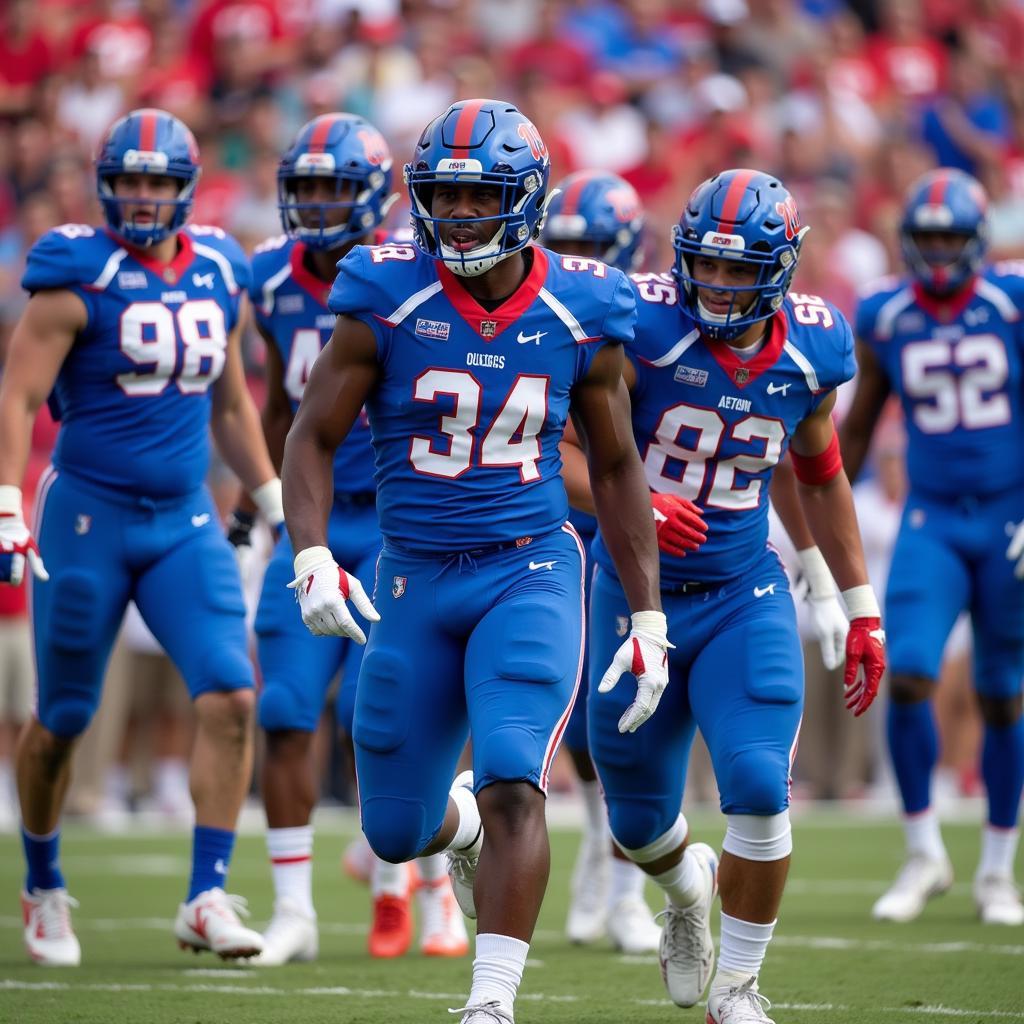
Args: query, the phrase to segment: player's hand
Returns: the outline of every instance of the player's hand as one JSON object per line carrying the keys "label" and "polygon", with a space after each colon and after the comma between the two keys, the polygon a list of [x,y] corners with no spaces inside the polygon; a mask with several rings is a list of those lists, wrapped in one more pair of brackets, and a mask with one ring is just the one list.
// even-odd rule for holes
{"label": "player's hand", "polygon": [[794,592],[794,597],[802,596],[806,600],[812,626],[820,646],[824,667],[831,672],[843,662],[849,625],[847,616],[841,604],[830,572],[817,546],[796,552],[801,571]]}
{"label": "player's hand", "polygon": [[668,642],[666,617],[662,612],[643,611],[632,614],[632,629],[625,641],[619,648],[598,686],[598,692],[603,694],[613,690],[624,672],[631,672],[637,679],[637,696],[620,718],[618,726],[619,733],[634,732],[655,712],[668,682],[667,650],[674,646]]}
{"label": "player's hand", "polygon": [[24,581],[26,561],[36,578],[45,581],[49,579],[37,545],[24,521],[20,488],[4,484],[0,489],[0,581],[17,587]]}
{"label": "player's hand", "polygon": [[380,617],[358,579],[339,567],[327,547],[311,547],[299,552],[294,561],[296,577],[288,586],[295,590],[303,621],[314,636],[345,636],[361,645],[366,643],[366,636],[349,611],[346,602],[351,600],[357,611],[369,622],[378,622]]}
{"label": "player's hand", "polygon": [[1024,579],[1024,520],[1017,526],[1006,552],[1006,556],[1010,561],[1015,562],[1014,569],[1014,574],[1017,579]]}
{"label": "player's hand", "polygon": [[252,571],[254,559],[251,534],[255,523],[255,516],[241,508],[237,508],[230,513],[225,525],[227,539],[233,547],[244,589]]}
{"label": "player's hand", "polygon": [[868,709],[878,693],[880,681],[886,667],[885,634],[882,628],[878,605],[870,586],[864,585],[843,592],[850,620],[849,632],[846,639],[846,664],[844,676],[844,697],[847,709],[857,718]]}
{"label": "player's hand", "polygon": [[699,508],[687,499],[675,495],[652,493],[651,498],[659,550],[682,558],[689,551],[695,551],[703,544],[707,536],[707,528]]}

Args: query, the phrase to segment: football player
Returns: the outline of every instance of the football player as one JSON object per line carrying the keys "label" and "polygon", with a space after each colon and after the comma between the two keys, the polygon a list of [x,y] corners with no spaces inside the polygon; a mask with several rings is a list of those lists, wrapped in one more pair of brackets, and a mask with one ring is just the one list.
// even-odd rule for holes
{"label": "football player", "polygon": [[[377,854],[396,863],[425,852],[448,851],[456,895],[466,915],[479,920],[472,986],[461,1024],[509,1024],[548,874],[549,852],[544,812],[548,773],[575,699],[583,653],[583,547],[568,517],[558,449],[570,407],[588,444],[597,509],[635,614],[615,671],[632,666],[639,683],[623,728],[635,729],[653,713],[663,687],[667,639],[658,599],[657,551],[648,493],[628,422],[628,406],[621,380],[622,344],[633,336],[634,301],[626,276],[595,259],[558,256],[532,244],[543,223],[549,175],[549,154],[533,123],[507,102],[480,99],[457,102],[427,126],[406,169],[416,244],[355,247],[343,261],[328,306],[340,316],[334,335],[315,364],[286,446],[283,471],[301,614],[312,632],[363,638],[347,602],[373,623],[357,689],[353,731],[363,830]],[[326,547],[333,455],[366,404],[374,449],[383,545],[374,603]],[[473,770],[451,780],[468,734],[472,739]]]}
{"label": "football player", "polygon": [[[767,486],[775,465],[789,448],[808,525],[843,595],[851,623],[846,641],[846,703],[857,715],[868,709],[885,665],[879,609],[867,578],[852,500],[831,418],[835,388],[854,374],[852,332],[839,310],[814,295],[787,294],[804,234],[793,197],[777,179],[754,169],[723,171],[699,185],[687,202],[673,236],[673,273],[633,275],[639,305],[635,340],[627,345],[625,379],[632,396],[632,425],[659,517],[662,601],[677,645],[669,651],[670,684],[656,716],[635,736],[618,728],[628,702],[608,677],[592,679],[596,690],[588,708],[591,751],[604,790],[614,840],[663,890],[667,899],[659,959],[669,996],[680,1007],[697,1004],[708,987],[707,1024],[766,1024],[769,1020],[757,981],[779,910],[792,849],[789,815],[790,774],[803,702],[803,661],[784,565],[768,542]],[[727,825],[721,858],[707,844],[691,842],[681,807],[690,743],[698,727],[710,751]],[[612,653],[608,637],[629,613],[620,577],[609,555],[602,524],[594,543],[595,572],[590,623],[593,661],[599,666]],[[695,553],[680,541],[689,511],[677,508],[684,501],[696,502],[706,516],[708,539]],[[721,949],[716,973],[709,911],[721,889]],[[573,501],[590,505],[585,478],[569,469]]]}
{"label": "football player", "polygon": [[872,907],[876,920],[910,921],[920,914],[928,899],[948,890],[954,877],[930,797],[930,779],[937,760],[938,742],[932,699],[945,643],[960,612],[969,610],[973,628],[974,683],[984,724],[982,767],[989,809],[974,884],[974,900],[983,923],[1024,924],[1024,908],[1013,878],[1024,767],[1022,700],[1024,659],[1024,461],[1021,457],[1024,318],[1024,265],[1018,262],[985,265],[987,197],[979,183],[961,170],[940,169],[924,175],[911,188],[899,233],[908,274],[881,281],[859,304],[856,320],[860,371],[855,397],[841,432],[845,460],[852,480],[863,464],[880,411],[890,393],[899,397],[906,424],[909,492],[891,564],[886,595],[886,615],[894,637],[887,734],[903,805],[907,859],[891,888]]}
{"label": "football player", "polygon": [[[38,964],[74,965],[81,959],[59,857],[59,819],[75,741],[87,727],[98,705],[104,669],[127,604],[131,599],[188,684],[197,712],[197,734],[191,763],[191,785],[196,811],[191,881],[173,928],[181,945],[239,958],[260,952],[262,937],[240,923],[245,901],[224,891],[238,814],[250,783],[252,760],[253,674],[249,659],[238,570],[204,481],[211,432],[221,453],[272,525],[282,522],[281,493],[243,376],[239,343],[249,268],[239,245],[219,228],[186,225],[200,171],[197,147],[189,128],[167,112],[141,108],[119,119],[104,137],[95,168],[106,226],[64,225],[45,234],[30,251],[22,285],[32,295],[13,336],[0,396],[0,577],[17,585],[30,568],[38,687],[38,711],[21,738],[16,764],[28,874],[22,899],[27,951]],[[32,532],[22,520],[22,482],[35,412],[47,397],[62,423],[51,466],[41,479]]]}
{"label": "football player", "polygon": [[[265,242],[254,252],[251,290],[257,325],[267,345],[267,400],[261,418],[273,462],[279,467],[288,432],[312,366],[336,323],[326,304],[338,261],[356,244],[372,239],[392,203],[392,158],[386,142],[374,126],[356,115],[336,113],[319,116],[304,126],[278,165],[279,206],[286,234]],[[311,746],[332,680],[341,670],[342,682],[337,704],[337,722],[350,735],[362,646],[347,638],[313,638],[294,611],[294,597],[288,589],[294,553],[286,535],[279,540],[266,572],[255,621],[263,684],[257,715],[266,735],[266,755],[262,770],[262,789],[268,824],[267,841],[275,888],[274,912],[256,965],[269,966],[317,957],[318,933],[312,894],[313,809],[318,795]],[[334,497],[328,532],[332,555],[369,584],[380,549],[368,423],[362,413],[334,458]],[[392,958],[408,951],[412,934],[409,867],[378,861],[371,869],[375,913],[367,944],[372,955]],[[427,955],[462,955],[469,949],[465,929],[440,854],[421,864],[421,947]],[[229,535],[242,549],[247,546],[254,519],[245,507],[235,510]]]}

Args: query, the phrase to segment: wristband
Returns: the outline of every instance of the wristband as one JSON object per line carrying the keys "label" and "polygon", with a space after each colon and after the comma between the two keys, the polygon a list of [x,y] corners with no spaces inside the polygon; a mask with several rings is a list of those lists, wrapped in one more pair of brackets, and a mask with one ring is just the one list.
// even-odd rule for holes
{"label": "wristband", "polygon": [[0,516],[21,516],[23,513],[23,503],[22,492],[20,488],[12,485],[0,485]]}
{"label": "wristband", "polygon": [[802,456],[790,449],[790,457],[796,477],[806,485],[824,485],[834,478],[843,468],[838,436],[834,431],[832,437],[827,447],[819,454],[812,456]]}
{"label": "wristband", "polygon": [[882,619],[880,609],[872,587],[868,584],[864,584],[842,591],[842,597],[846,606],[848,617],[851,621],[862,618]]}
{"label": "wristband", "polygon": [[253,500],[270,526],[275,527],[281,524],[284,520],[283,497],[281,480],[275,477],[250,492]]}
{"label": "wristband", "polygon": [[325,546],[312,546],[304,549],[295,555],[293,564],[296,580],[306,575],[312,570],[328,562],[334,564],[334,559],[330,549]]}

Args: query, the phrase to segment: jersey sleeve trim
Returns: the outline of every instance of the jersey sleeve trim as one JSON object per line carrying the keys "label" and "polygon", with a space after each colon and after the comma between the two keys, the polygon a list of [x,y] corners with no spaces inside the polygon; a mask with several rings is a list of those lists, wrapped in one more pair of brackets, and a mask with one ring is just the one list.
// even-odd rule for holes
{"label": "jersey sleeve trim", "polygon": [[281,268],[265,281],[260,289],[261,301],[257,311],[266,317],[270,317],[273,312],[276,300],[276,291],[291,275],[292,269],[290,263],[286,263]]}
{"label": "jersey sleeve trim", "polygon": [[546,288],[541,287],[537,295],[567,328],[578,345],[601,340],[600,336],[589,336],[573,314],[553,295]]}
{"label": "jersey sleeve trim", "polygon": [[783,346],[783,350],[793,361],[803,374],[811,393],[816,395],[825,390],[821,385],[816,372],[812,364],[788,337]]}
{"label": "jersey sleeve trim", "polygon": [[444,288],[441,281],[437,280],[414,294],[393,312],[386,317],[378,316],[379,320],[391,327],[395,327],[402,323],[413,311]]}
{"label": "jersey sleeve trim", "polygon": [[892,339],[896,318],[914,302],[914,295],[911,287],[905,287],[884,302],[875,315],[873,335],[880,340]]}
{"label": "jersey sleeve trim", "polygon": [[109,256],[100,273],[94,281],[82,286],[91,291],[104,291],[111,282],[118,271],[121,264],[128,255],[127,249],[119,248]]}
{"label": "jersey sleeve trim", "polygon": [[215,249],[193,240],[191,244],[194,254],[210,260],[216,264],[219,270],[230,295],[234,296],[238,294],[240,289],[229,259],[222,253]]}
{"label": "jersey sleeve trim", "polygon": [[700,336],[700,330],[695,328],[676,343],[668,352],[654,360],[649,360],[638,354],[637,358],[642,362],[650,366],[661,367],[667,366],[677,361],[697,340]]}
{"label": "jersey sleeve trim", "polygon": [[1007,293],[991,282],[979,277],[976,286],[977,294],[991,303],[997,310],[1006,322],[1011,323],[1020,319],[1021,313],[1014,301]]}

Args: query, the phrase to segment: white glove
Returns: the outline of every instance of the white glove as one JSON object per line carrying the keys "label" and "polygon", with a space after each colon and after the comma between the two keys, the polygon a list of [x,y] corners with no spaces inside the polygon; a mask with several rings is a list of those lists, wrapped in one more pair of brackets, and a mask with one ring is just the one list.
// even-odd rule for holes
{"label": "white glove", "polygon": [[840,602],[832,576],[818,547],[814,546],[797,552],[797,557],[800,564],[802,580],[807,584],[803,595],[807,602],[812,626],[820,646],[824,667],[831,672],[844,661],[846,637],[849,629],[849,622],[846,612]]}
{"label": "white glove", "polygon": [[664,613],[655,611],[641,611],[631,615],[632,628],[630,634],[619,648],[598,686],[598,693],[607,693],[615,687],[623,673],[630,672],[637,678],[637,697],[620,718],[618,726],[619,733],[634,732],[655,712],[668,682],[667,649],[674,647],[667,641],[667,622]]}
{"label": "white glove", "polygon": [[1024,579],[1024,520],[1017,526],[1006,552],[1006,557],[1010,560],[1016,563],[1014,567],[1014,574],[1017,579]]}
{"label": "white glove", "polygon": [[12,485],[1,485],[0,490],[0,581],[18,587],[24,580],[26,559],[32,572],[38,579],[46,582],[49,578],[36,544],[24,521],[21,489]]}
{"label": "white glove", "polygon": [[304,549],[295,556],[294,565],[296,577],[288,586],[295,590],[303,621],[314,636],[342,636],[350,638],[360,645],[367,643],[365,635],[348,610],[346,601],[351,600],[359,613],[371,623],[381,620],[358,579],[339,567],[327,547],[318,546]]}

